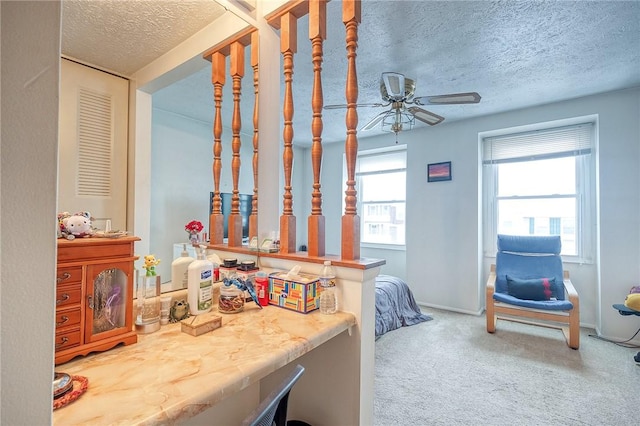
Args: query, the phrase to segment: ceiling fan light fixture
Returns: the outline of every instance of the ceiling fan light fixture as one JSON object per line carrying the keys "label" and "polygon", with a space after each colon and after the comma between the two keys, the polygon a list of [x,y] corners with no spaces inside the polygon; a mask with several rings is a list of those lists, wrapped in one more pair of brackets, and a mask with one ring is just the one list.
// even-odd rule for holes
{"label": "ceiling fan light fixture", "polygon": [[383,131],[397,134],[404,130],[411,130],[415,124],[415,120],[413,115],[406,112],[405,110],[398,109],[390,111],[383,116],[381,128]]}

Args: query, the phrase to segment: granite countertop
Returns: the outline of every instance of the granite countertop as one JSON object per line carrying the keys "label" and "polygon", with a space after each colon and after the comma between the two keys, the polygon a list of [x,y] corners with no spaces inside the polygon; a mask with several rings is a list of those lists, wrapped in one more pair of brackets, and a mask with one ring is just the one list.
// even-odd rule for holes
{"label": "granite countertop", "polygon": [[53,412],[53,423],[59,425],[94,424],[151,424],[159,422],[174,422],[192,417],[247,387],[356,324],[354,314],[339,312],[333,315],[322,315],[319,311],[303,314],[273,306],[260,309],[253,303],[246,303],[244,312],[236,314],[219,314],[222,318],[222,327],[196,337],[181,331],[181,323],[164,325],[159,331],[146,335],[139,335],[138,343],[78,358],[56,367],[56,371],[88,377],[89,389],[76,401]]}

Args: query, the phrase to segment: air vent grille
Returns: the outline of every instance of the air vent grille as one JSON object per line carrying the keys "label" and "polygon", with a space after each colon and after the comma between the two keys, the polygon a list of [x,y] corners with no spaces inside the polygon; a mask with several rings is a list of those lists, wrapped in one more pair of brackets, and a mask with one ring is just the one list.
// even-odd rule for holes
{"label": "air vent grille", "polygon": [[112,132],[112,99],[110,95],[89,90],[81,87],[79,95],[78,123],[78,162],[77,191],[79,196],[110,197],[112,188],[113,137]]}

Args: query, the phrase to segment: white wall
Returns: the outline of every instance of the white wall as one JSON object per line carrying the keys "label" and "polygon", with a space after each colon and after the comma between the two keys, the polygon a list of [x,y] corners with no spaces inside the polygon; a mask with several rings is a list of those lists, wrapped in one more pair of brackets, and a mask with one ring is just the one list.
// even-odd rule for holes
{"label": "white wall", "polygon": [[0,309],[1,349],[0,362],[2,395],[0,409],[0,425],[45,425],[51,423],[52,399],[54,319],[56,244],[55,230],[56,222],[58,99],[60,52],[60,2],[4,2],[0,2],[1,51],[1,136],[0,189],[1,196],[0,219]]}
{"label": "white wall", "polygon": [[[185,224],[193,220],[198,220],[205,226],[205,232],[209,232],[209,197],[214,188],[212,171],[213,155],[213,145],[212,126],[208,123],[202,122],[154,108],[152,118],[151,167],[150,252],[162,260],[156,269],[161,276],[163,282],[170,281],[170,266],[173,259],[173,243],[188,242],[188,235],[184,229]],[[241,194],[253,194],[253,175],[251,161],[253,150],[251,135],[241,134],[241,165],[238,187]],[[233,186],[231,171],[231,130],[225,127],[222,138],[222,163],[220,192],[232,192]]]}
{"label": "white wall", "polygon": [[[621,316],[610,305],[622,302],[630,287],[639,282],[640,234],[640,177],[638,165],[640,161],[640,89],[609,93],[456,122],[446,122],[430,128],[418,128],[400,135],[400,142],[408,144],[407,201],[407,228],[406,278],[419,303],[478,314],[484,309],[484,285],[492,259],[481,259],[481,200],[479,192],[478,132],[594,114],[599,116],[599,191],[600,269],[595,265],[565,264],[581,297],[581,321],[583,325],[597,326],[603,335],[613,338],[628,338],[637,329],[637,322]],[[338,175],[323,172],[323,197],[328,229],[339,229],[338,219],[332,216],[339,205],[342,192]],[[426,182],[426,164],[452,160],[453,181],[431,183]],[[359,149],[393,143],[393,135],[359,139]],[[326,159],[334,165],[342,151],[341,146],[325,147]],[[335,250],[339,242],[332,233],[327,242]],[[392,256],[377,256],[386,258],[388,266],[395,262]]]}

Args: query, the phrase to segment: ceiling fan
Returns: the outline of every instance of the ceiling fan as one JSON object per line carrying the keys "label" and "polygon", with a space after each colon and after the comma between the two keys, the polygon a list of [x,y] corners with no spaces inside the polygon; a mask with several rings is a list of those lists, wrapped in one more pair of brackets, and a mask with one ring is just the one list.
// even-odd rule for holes
{"label": "ceiling fan", "polygon": [[[442,95],[414,97],[416,84],[413,79],[406,78],[403,74],[392,72],[385,72],[381,74],[380,87],[381,96],[384,103],[357,104],[356,107],[386,107],[391,106],[391,108],[379,114],[360,129],[364,131],[371,130],[381,122],[383,131],[389,131],[397,134],[403,130],[410,130],[414,125],[416,119],[430,125],[435,125],[443,121],[444,117],[419,107],[410,105],[437,105],[472,104],[480,102],[481,97],[477,92],[459,93]],[[327,105],[325,109],[347,108],[347,104]]]}

